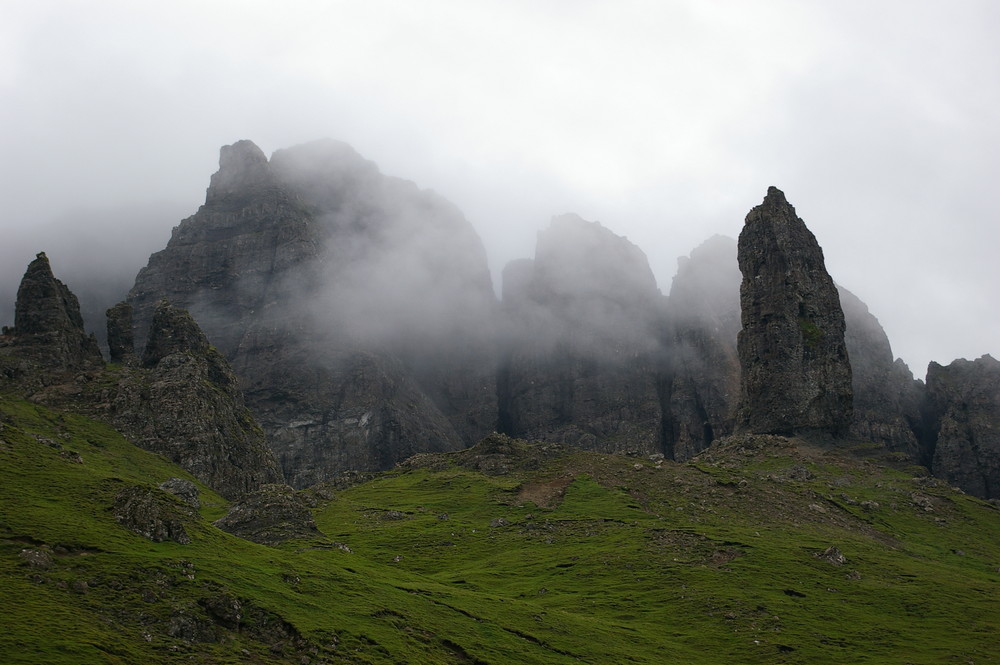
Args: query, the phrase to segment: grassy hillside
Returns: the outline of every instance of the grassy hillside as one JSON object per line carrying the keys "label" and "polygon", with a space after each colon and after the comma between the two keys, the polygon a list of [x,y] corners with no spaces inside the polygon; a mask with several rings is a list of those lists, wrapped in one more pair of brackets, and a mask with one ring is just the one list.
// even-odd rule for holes
{"label": "grassy hillside", "polygon": [[202,486],[200,513],[185,519],[191,543],[152,542],[118,525],[111,508],[119,491],[130,485],[153,487],[171,477],[193,478],[162,459],[132,447],[106,425],[9,398],[0,402],[0,600],[5,609],[0,651],[2,663],[892,663],[1000,663],[1000,511],[935,481],[866,460],[862,449],[845,455],[776,436],[734,439],[687,465],[585,453],[495,437],[463,453],[419,456],[396,470],[351,487],[308,490],[322,538],[267,548],[232,536],[211,525],[226,509],[225,501]]}

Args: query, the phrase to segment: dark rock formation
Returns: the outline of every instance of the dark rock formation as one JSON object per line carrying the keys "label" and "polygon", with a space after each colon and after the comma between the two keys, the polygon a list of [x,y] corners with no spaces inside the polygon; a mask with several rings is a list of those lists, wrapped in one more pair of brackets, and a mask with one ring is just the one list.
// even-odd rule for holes
{"label": "dark rock formation", "polygon": [[130,486],[120,491],[116,496],[113,508],[113,516],[125,528],[154,542],[173,541],[183,545],[192,542],[184,524],[195,519],[194,509],[162,491],[140,486]]}
{"label": "dark rock formation", "polygon": [[852,420],[851,366],[844,340],[845,322],[837,290],[825,267],[822,251],[814,237],[779,190],[771,186],[762,204],[749,211],[739,240],[738,259],[743,278],[740,290],[742,325],[737,342],[741,367],[741,394],[737,428],[743,432],[782,434],[810,431],[826,432],[836,435],[847,433]]}
{"label": "dark rock formation", "polygon": [[739,391],[740,370],[736,342],[740,326],[739,286],[741,278],[737,261],[736,240],[721,236],[714,236],[693,251],[690,256],[680,259],[667,304],[667,340],[668,352],[661,383],[664,451],[668,457],[681,461],[688,459],[704,449],[715,439],[732,433]]}
{"label": "dark rock formation", "polygon": [[315,538],[323,535],[317,528],[311,512],[305,500],[287,485],[272,484],[264,486],[233,504],[226,516],[216,521],[216,526],[225,531],[260,544],[269,545],[276,545],[291,539]]}
{"label": "dark rock formation", "polygon": [[187,480],[175,477],[163,482],[158,488],[176,496],[184,502],[196,509],[200,507],[199,492],[195,484]]}
{"label": "dark rock formation", "polygon": [[512,262],[504,271],[503,310],[507,330],[506,353],[497,381],[499,407],[498,430],[511,436],[568,443],[591,450],[648,454],[661,451],[660,410],[655,368],[661,350],[658,329],[662,321],[663,300],[643,253],[633,244],[595,222],[588,222],[572,214],[554,218],[550,227],[539,234],[535,261]]}
{"label": "dark rock formation", "polygon": [[860,440],[880,443],[890,451],[904,453],[915,462],[929,466],[930,460],[926,450],[921,447],[918,436],[922,429],[921,403],[923,398],[923,385],[914,379],[909,369],[901,359],[894,360],[889,341],[882,327],[863,302],[843,287],[838,287],[846,325],[845,340],[851,363],[854,414],[850,432]]}
{"label": "dark rock formation", "polygon": [[55,370],[66,373],[103,366],[103,360],[95,336],[85,333],[78,300],[63,283],[54,277],[47,256],[42,252],[29,264],[19,287],[16,301],[13,340],[17,355],[30,360],[49,371]]}
{"label": "dark rock formation", "polygon": [[222,149],[219,172],[213,176],[203,207],[176,228],[166,249],[153,255],[128,296],[135,309],[138,340],[145,338],[156,300],[164,297],[187,308],[239,373],[248,403],[266,428],[289,482],[300,487],[332,477],[342,469],[385,469],[417,450],[455,450],[492,431],[496,418],[494,328],[495,301],[481,243],[466,220],[446,201],[407,182],[385,176],[346,145],[327,140],[276,152],[269,162],[252,142],[243,141]]}
{"label": "dark rock formation", "polygon": [[109,349],[110,361],[114,363],[130,364],[136,361],[133,331],[133,309],[127,302],[121,302],[106,311],[107,324],[107,341]]}
{"label": "dark rock formation", "polygon": [[984,499],[1000,499],[1000,363],[988,354],[974,361],[956,360],[946,367],[930,362],[927,375],[927,408],[931,435],[936,442],[932,467],[934,475],[967,492]]}
{"label": "dark rock formation", "polygon": [[163,455],[187,470],[227,498],[235,498],[264,484],[281,480],[280,472],[266,444],[263,431],[243,404],[236,378],[227,362],[209,343],[188,313],[163,301],[157,308],[143,358],[143,369],[124,369],[109,410],[112,423],[136,445]]}

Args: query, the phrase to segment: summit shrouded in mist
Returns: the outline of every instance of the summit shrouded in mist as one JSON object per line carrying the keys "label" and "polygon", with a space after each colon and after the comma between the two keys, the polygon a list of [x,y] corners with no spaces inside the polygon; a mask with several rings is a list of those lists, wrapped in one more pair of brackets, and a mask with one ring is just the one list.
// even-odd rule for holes
{"label": "summit shrouded in mist", "polygon": [[[782,433],[814,431],[866,440],[920,463],[951,469],[962,462],[934,451],[940,437],[925,420],[924,388],[892,354],[884,331],[862,302],[834,285],[814,236],[775,187],[747,216],[739,243],[717,235],[682,259],[669,296],[661,295],[643,250],[602,225],[571,214],[558,216],[539,234],[534,258],[511,261],[503,271],[502,303],[494,295],[484,249],[476,231],[452,203],[407,181],[387,176],[343,142],[323,140],[275,152],[270,160],[249,140],[224,147],[200,210],[177,225],[166,248],[152,255],[130,291],[138,345],[144,344],[155,304],[163,297],[188,309],[216,348],[232,363],[250,407],[263,426],[286,480],[297,488],[330,479],[345,470],[385,469],[418,452],[461,450],[495,430],[515,436],[568,443],[585,449],[689,459],[733,432]],[[126,311],[115,310],[110,329],[121,339]]]}
{"label": "summit shrouded in mist", "polygon": [[417,451],[458,449],[493,429],[494,421],[492,319],[496,304],[481,242],[461,213],[441,198],[406,181],[381,175],[375,166],[342,142],[320,141],[277,152],[270,161],[248,140],[222,148],[219,171],[212,177],[204,205],[176,228],[166,249],[153,255],[130,293],[141,345],[156,301],[164,297],[190,310],[211,340],[234,364],[251,407],[263,424],[289,481],[300,486],[323,480],[338,471],[351,468],[384,468]]}

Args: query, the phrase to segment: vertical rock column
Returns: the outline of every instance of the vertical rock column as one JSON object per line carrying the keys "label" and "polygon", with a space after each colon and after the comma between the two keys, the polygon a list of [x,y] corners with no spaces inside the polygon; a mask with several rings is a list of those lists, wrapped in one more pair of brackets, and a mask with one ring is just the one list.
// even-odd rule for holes
{"label": "vertical rock column", "polygon": [[789,434],[808,431],[821,431],[836,435],[847,433],[852,419],[852,375],[844,338],[845,324],[837,288],[826,270],[821,247],[780,190],[771,186],[762,204],[749,211],[738,244],[738,261],[743,277],[740,290],[742,329],[737,340],[741,371],[741,390],[737,430],[752,433]]}

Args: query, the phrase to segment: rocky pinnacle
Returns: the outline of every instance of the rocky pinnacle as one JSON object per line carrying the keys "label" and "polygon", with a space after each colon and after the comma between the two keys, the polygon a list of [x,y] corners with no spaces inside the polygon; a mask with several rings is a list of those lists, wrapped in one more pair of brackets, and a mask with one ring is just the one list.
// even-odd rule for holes
{"label": "rocky pinnacle", "polygon": [[741,396],[737,419],[737,430],[755,433],[786,434],[815,431],[838,435],[848,432],[853,413],[852,374],[844,339],[845,323],[837,288],[826,270],[821,247],[780,190],[771,186],[762,204],[749,211],[738,244],[738,261],[743,277],[740,290],[742,327],[737,341],[741,370]]}

